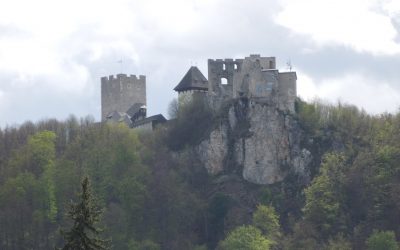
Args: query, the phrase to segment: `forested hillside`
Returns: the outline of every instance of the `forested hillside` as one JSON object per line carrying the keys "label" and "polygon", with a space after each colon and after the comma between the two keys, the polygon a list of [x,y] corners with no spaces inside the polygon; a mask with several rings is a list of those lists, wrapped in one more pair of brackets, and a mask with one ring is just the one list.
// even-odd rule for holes
{"label": "forested hillside", "polygon": [[69,203],[76,200],[82,178],[88,176],[91,181],[94,195],[103,209],[102,221],[98,226],[105,229],[102,235],[103,239],[112,239],[112,249],[308,249],[399,249],[396,240],[400,235],[400,114],[372,116],[352,106],[340,104],[334,106],[318,103],[306,103],[299,100],[296,107],[298,112],[294,115],[302,130],[304,147],[309,149],[313,156],[309,181],[290,173],[282,182],[271,185],[259,185],[248,183],[235,171],[210,177],[192,149],[219,119],[218,115],[193,103],[176,112],[176,119],[153,133],[146,133],[130,129],[125,126],[95,123],[89,118],[78,120],[72,116],[65,121],[47,120],[35,124],[28,122],[17,127],[10,127],[0,130],[0,249],[52,249],[65,245],[60,230],[71,228],[72,222],[66,215]]}

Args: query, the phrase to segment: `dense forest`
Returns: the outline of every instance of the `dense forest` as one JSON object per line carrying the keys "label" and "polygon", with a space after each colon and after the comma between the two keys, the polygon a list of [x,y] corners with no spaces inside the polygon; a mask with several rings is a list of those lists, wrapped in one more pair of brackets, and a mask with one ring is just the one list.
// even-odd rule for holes
{"label": "dense forest", "polygon": [[397,249],[400,232],[400,114],[385,114],[373,116],[352,106],[343,104],[331,105],[318,102],[308,103],[297,100],[295,118],[303,129],[304,141],[314,156],[308,181],[291,174],[284,181],[271,185],[258,185],[247,183],[238,173],[224,173],[217,176],[209,176],[194,152],[193,147],[219,117],[209,110],[194,103],[175,111],[175,119],[151,133],[130,129],[123,125],[98,123],[89,118],[79,120],[72,116],[65,121],[47,120],[36,123],[27,122],[19,126],[0,129],[0,249],[8,250],[31,249],[52,249],[65,245],[61,231],[71,229],[72,222],[67,215],[69,204],[76,201],[84,177],[89,176],[98,205],[102,210],[101,220],[97,226],[104,229],[102,238],[111,240],[111,249],[121,250],[130,249],[191,249],[195,250],[218,249],[341,249]]}

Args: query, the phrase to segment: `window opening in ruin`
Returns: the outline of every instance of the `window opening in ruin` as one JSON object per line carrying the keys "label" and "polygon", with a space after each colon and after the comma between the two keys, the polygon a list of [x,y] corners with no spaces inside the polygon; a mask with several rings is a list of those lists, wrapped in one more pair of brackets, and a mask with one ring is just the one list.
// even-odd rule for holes
{"label": "window opening in ruin", "polygon": [[227,85],[228,83],[228,82],[227,78],[221,78],[221,84],[223,85]]}
{"label": "window opening in ruin", "polygon": [[227,65],[223,64],[223,70],[226,70],[226,66]]}
{"label": "window opening in ruin", "polygon": [[269,68],[271,69],[275,68],[274,67],[273,61],[269,61]]}
{"label": "window opening in ruin", "polygon": [[234,64],[234,69],[237,70],[237,64]]}

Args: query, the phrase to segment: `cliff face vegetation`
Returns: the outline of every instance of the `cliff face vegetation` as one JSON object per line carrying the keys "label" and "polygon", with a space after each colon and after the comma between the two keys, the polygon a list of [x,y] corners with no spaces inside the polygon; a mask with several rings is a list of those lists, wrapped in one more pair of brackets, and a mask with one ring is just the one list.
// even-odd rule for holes
{"label": "cliff face vegetation", "polygon": [[143,133],[120,125],[98,124],[89,119],[78,120],[73,117],[63,122],[48,120],[34,124],[29,122],[17,127],[0,129],[0,249],[53,249],[64,244],[59,228],[72,228],[66,214],[70,201],[76,199],[82,177],[89,176],[94,193],[103,209],[101,227],[105,229],[102,238],[111,239],[112,249],[335,249],[398,249],[396,240],[400,235],[399,221],[400,217],[400,114],[372,116],[352,106],[340,104],[334,106],[317,103],[306,103],[298,99],[295,113],[281,112],[267,105],[243,98],[230,101],[217,112],[197,100],[176,111],[176,119],[152,133]]}

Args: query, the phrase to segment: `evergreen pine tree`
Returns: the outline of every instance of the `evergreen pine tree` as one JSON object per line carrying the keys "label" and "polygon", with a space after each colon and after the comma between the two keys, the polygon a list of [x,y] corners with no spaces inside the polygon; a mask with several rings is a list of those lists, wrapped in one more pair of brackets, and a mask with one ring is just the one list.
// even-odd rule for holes
{"label": "evergreen pine tree", "polygon": [[62,250],[105,250],[109,249],[109,241],[100,238],[101,229],[97,228],[96,225],[99,222],[102,211],[97,205],[91,191],[90,183],[88,177],[85,177],[81,183],[82,189],[81,193],[79,194],[80,200],[78,203],[72,203],[67,214],[73,221],[73,225],[70,231],[63,233],[63,236],[66,242]]}

